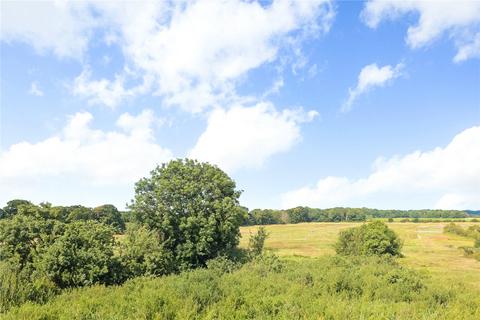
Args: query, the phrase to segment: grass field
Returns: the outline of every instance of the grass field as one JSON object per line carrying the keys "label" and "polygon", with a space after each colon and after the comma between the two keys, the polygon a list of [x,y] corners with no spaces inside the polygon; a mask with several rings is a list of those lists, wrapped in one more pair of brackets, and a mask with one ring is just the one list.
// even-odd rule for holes
{"label": "grass field", "polygon": [[[406,257],[399,259],[401,263],[426,273],[430,273],[434,276],[438,276],[447,281],[462,282],[472,286],[480,291],[480,261],[463,256],[463,251],[458,247],[465,246],[472,246],[473,240],[458,236],[443,233],[443,227],[448,223],[400,223],[394,222],[388,224],[400,237],[404,242],[403,253]],[[333,246],[341,230],[361,225],[359,223],[304,223],[300,224],[278,225],[266,226],[269,236],[265,245],[266,249],[280,256],[293,256],[316,257],[324,255],[331,255],[335,253]],[[241,227],[242,236],[240,246],[247,247],[249,234],[255,232],[257,226]],[[470,222],[458,223],[464,227],[474,224]]]}

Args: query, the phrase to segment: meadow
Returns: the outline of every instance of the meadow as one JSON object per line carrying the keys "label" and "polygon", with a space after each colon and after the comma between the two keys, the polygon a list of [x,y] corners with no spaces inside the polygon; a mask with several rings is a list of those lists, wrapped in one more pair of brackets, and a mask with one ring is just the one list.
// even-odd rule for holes
{"label": "meadow", "polygon": [[[394,222],[387,225],[403,239],[403,257],[396,259],[377,257],[343,257],[335,254],[334,244],[342,230],[358,226],[362,223],[308,223],[265,226],[268,236],[265,245],[266,254],[248,263],[235,265],[227,260],[220,260],[209,263],[207,267],[177,274],[160,277],[140,277],[132,279],[119,286],[107,286],[99,285],[69,290],[42,305],[28,302],[4,315],[5,319],[358,319],[478,319],[480,315],[480,261],[465,257],[459,247],[471,245],[471,239],[442,232],[446,223],[402,223]],[[240,228],[242,234],[240,247],[247,248],[250,235],[255,234],[259,226]],[[467,227],[475,223],[465,222],[458,225]]]}
{"label": "meadow", "polygon": [[[443,229],[447,222],[421,223],[406,223],[395,222],[387,223],[388,227],[395,231],[403,241],[403,251],[404,257],[399,259],[399,263],[435,277],[440,277],[443,281],[464,283],[480,291],[480,261],[467,258],[459,247],[472,246],[472,240],[461,236],[443,233]],[[265,244],[265,249],[279,256],[291,258],[310,257],[317,257],[335,254],[334,244],[340,231],[360,225],[362,223],[345,223],[307,223],[265,226],[269,234]],[[257,226],[240,227],[242,237],[239,247],[247,247],[249,235],[256,232]],[[456,224],[465,227],[476,224],[480,226],[479,222],[461,222]]]}

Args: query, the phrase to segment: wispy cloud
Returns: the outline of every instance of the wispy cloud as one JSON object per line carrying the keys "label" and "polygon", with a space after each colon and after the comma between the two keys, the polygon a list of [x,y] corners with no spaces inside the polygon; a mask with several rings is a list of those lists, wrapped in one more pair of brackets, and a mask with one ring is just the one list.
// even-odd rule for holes
{"label": "wispy cloud", "polygon": [[387,65],[382,67],[378,67],[376,63],[370,64],[362,68],[360,72],[356,86],[354,88],[350,88],[348,97],[346,101],[342,106],[341,111],[345,113],[351,110],[353,104],[358,97],[374,88],[379,87],[383,87],[394,79],[402,75],[402,71],[404,67],[404,64],[400,63],[395,66]]}
{"label": "wispy cloud", "polygon": [[43,96],[44,94],[42,90],[39,87],[37,83],[38,82],[34,82],[36,81],[32,82],[30,88],[28,92],[30,95],[39,96]]}

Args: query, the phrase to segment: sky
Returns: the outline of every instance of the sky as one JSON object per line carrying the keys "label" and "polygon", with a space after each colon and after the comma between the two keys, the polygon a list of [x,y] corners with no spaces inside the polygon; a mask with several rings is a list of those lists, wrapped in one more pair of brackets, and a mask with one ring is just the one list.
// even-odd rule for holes
{"label": "sky", "polygon": [[0,6],[0,207],[15,197],[58,205],[82,204],[92,207],[110,202],[123,210],[134,196],[134,184],[162,162],[185,157],[211,162],[229,174],[243,191],[240,204],[252,208],[288,208],[300,205],[323,208],[339,206],[391,209],[480,209],[480,1],[471,1],[297,1],[279,0],[271,1],[142,1],[1,1]]}

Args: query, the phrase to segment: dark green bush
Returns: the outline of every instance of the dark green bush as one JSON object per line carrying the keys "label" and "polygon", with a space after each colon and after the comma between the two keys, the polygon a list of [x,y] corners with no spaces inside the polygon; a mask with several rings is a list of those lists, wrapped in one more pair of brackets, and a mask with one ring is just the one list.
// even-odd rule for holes
{"label": "dark green bush", "polygon": [[339,238],[335,246],[336,252],[341,255],[381,255],[400,256],[402,244],[395,232],[388,228],[386,224],[379,221],[375,221],[363,225],[359,227],[348,229],[340,232]]}
{"label": "dark green bush", "polygon": [[114,241],[112,228],[106,225],[92,221],[78,221],[66,225],[64,233],[50,246],[45,251],[38,259],[36,263],[38,269],[48,276],[58,287],[62,288],[89,285],[100,283],[108,284],[113,282],[114,277],[112,273],[114,266],[113,249]]}
{"label": "dark green bush", "polygon": [[129,278],[133,277],[142,276],[163,275],[169,273],[173,268],[173,257],[163,250],[158,234],[153,231],[149,230],[145,227],[134,224],[129,224],[126,231],[125,237],[119,246],[119,253],[120,261],[125,278]]}

